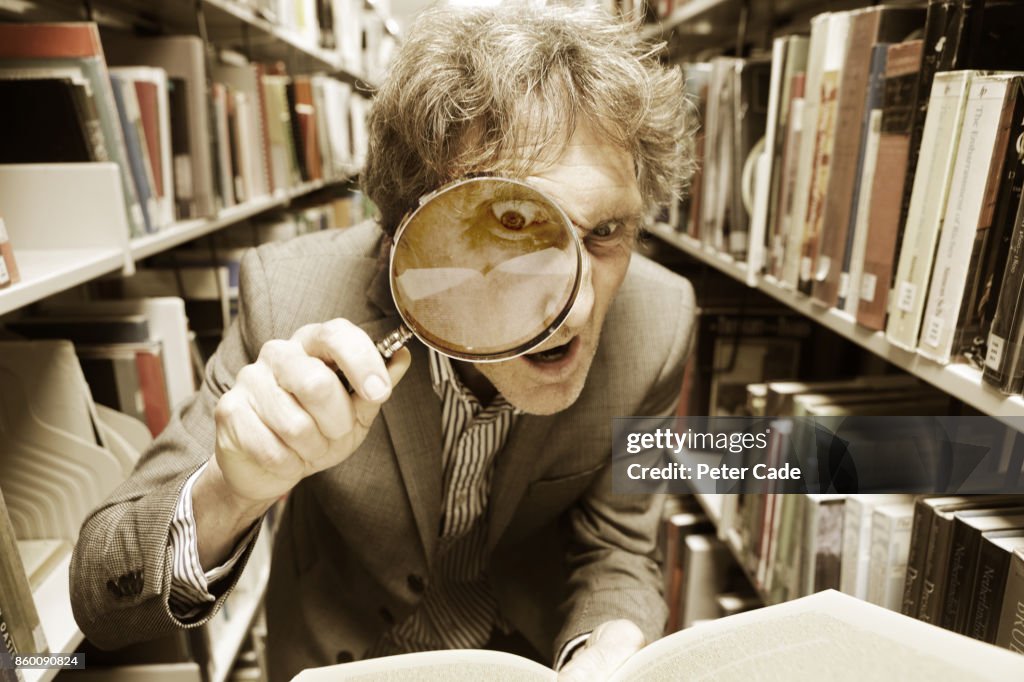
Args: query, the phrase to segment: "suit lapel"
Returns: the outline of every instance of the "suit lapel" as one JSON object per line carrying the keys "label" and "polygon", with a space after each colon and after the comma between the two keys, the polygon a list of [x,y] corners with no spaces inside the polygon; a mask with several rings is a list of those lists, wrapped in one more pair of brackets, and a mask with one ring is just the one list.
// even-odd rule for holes
{"label": "suit lapel", "polygon": [[[433,391],[430,376],[428,355],[424,346],[415,340],[407,345],[413,357],[409,370],[382,408],[382,415],[385,421],[429,566],[432,559],[440,522],[442,475],[442,445],[440,400]],[[375,340],[394,330],[400,324],[396,315],[361,326]]]}
{"label": "suit lapel", "polygon": [[537,467],[542,465],[547,436],[554,419],[523,414],[518,418],[502,451],[498,454],[491,490],[487,542],[488,551],[493,549],[507,526]]}

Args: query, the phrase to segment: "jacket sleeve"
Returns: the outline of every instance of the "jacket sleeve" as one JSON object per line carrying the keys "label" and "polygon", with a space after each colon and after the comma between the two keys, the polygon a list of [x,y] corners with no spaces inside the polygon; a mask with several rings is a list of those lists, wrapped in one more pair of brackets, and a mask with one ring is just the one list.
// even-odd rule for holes
{"label": "jacket sleeve", "polygon": [[[612,466],[610,462],[593,482],[585,496],[570,510],[571,540],[567,564],[569,571],[568,597],[563,607],[565,614],[564,624],[553,649],[558,653],[567,642],[609,620],[628,619],[639,625],[648,644],[662,636],[667,613],[662,591],[662,578],[657,556],[657,532],[664,500],[664,495],[628,495],[612,493]],[[680,313],[671,348],[659,374],[638,411],[637,416],[658,416],[674,414],[678,403],[686,360],[690,352],[694,336],[693,289],[686,283],[680,303]]]}
{"label": "jacket sleeve", "polygon": [[200,626],[219,609],[248,559],[252,543],[232,572],[218,586],[218,599],[203,616],[185,623],[173,616],[168,604],[171,584],[172,553],[169,544],[170,525],[185,481],[213,454],[215,439],[214,409],[220,397],[230,388],[238,371],[255,357],[270,332],[270,304],[259,253],[252,249],[243,259],[240,274],[240,311],[205,370],[204,383],[192,399],[177,408],[171,421],[140,460],[131,476],[85,519],[75,547],[71,565],[71,597],[74,616],[85,635],[99,647],[112,648],[165,635],[179,628]]}

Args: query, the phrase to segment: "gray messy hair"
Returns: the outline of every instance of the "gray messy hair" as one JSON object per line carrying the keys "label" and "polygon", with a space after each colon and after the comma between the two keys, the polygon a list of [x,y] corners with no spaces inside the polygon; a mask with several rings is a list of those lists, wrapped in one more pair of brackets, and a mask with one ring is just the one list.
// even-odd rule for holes
{"label": "gray messy hair", "polygon": [[652,45],[642,42],[634,24],[626,24],[597,9],[506,4],[485,8],[436,7],[423,13],[411,27],[368,114],[369,154],[360,185],[380,210],[382,227],[392,236],[403,216],[415,207],[420,197],[465,174],[484,172],[514,177],[526,175],[539,161],[565,146],[579,122],[587,122],[631,154],[641,194],[650,206],[666,203],[680,195],[693,169],[692,130],[679,69],[660,65]]}

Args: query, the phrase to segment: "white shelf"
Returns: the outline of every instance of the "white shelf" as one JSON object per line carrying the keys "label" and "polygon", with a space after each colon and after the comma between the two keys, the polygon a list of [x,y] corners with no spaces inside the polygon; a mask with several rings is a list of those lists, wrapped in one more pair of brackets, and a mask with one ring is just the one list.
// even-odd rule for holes
{"label": "white shelf", "polygon": [[111,248],[75,249],[41,250],[16,249],[15,256],[21,277],[21,282],[0,290],[0,315],[60,292],[121,268],[124,263],[124,254],[121,249]]}
{"label": "white shelf", "polygon": [[858,325],[852,317],[840,311],[817,303],[804,294],[782,286],[771,277],[757,277],[751,286],[745,264],[740,264],[704,249],[700,242],[675,232],[667,226],[657,225],[649,228],[653,234],[699,260],[744,283],[760,290],[782,303],[886,360],[982,412],[997,417],[1024,417],[1024,396],[1006,396],[983,382],[980,370],[963,364],[941,365],[914,352],[899,348],[888,341],[882,331],[874,331]]}

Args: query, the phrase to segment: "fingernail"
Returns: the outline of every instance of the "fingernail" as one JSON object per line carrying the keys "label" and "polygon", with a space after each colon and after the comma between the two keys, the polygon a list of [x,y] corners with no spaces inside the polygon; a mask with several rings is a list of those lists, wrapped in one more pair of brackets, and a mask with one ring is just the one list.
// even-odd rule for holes
{"label": "fingernail", "polygon": [[376,401],[385,397],[389,390],[387,385],[378,375],[371,375],[364,383],[364,392],[369,399]]}

